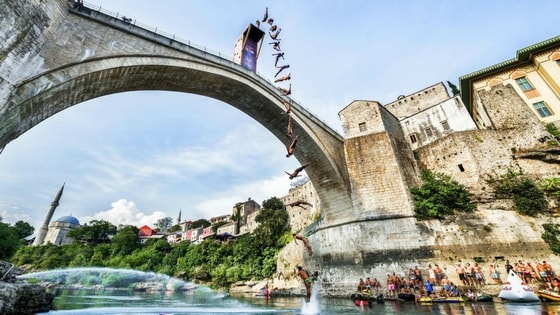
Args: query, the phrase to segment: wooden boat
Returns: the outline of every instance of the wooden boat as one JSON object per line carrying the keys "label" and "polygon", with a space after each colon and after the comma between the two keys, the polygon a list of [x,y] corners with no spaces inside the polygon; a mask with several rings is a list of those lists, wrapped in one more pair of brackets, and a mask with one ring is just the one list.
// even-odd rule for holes
{"label": "wooden boat", "polygon": [[515,302],[533,302],[540,301],[539,297],[533,292],[532,288],[524,284],[520,277],[516,275],[517,274],[510,269],[506,283],[502,288],[498,296],[502,299]]}
{"label": "wooden boat", "polygon": [[551,301],[560,302],[560,293],[543,289],[537,291],[537,294],[541,300],[546,301]]}
{"label": "wooden boat", "polygon": [[427,297],[422,297],[417,301],[420,303],[461,303],[465,301],[464,297],[459,296],[457,297],[433,297],[435,298]]}

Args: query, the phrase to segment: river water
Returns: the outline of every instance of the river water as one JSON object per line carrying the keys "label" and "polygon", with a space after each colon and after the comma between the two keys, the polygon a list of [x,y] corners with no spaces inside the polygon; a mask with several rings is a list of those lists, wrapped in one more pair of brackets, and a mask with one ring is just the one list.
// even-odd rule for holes
{"label": "river water", "polygon": [[348,299],[320,298],[314,297],[308,306],[301,297],[273,297],[268,299],[252,295],[230,296],[224,293],[216,292],[204,287],[186,292],[166,292],[150,293],[125,290],[92,290],[58,289],[54,291],[56,295],[55,302],[56,310],[45,313],[51,315],[57,314],[76,315],[101,314],[173,315],[185,314],[193,315],[232,314],[275,315],[318,314],[326,315],[345,314],[447,314],[455,315],[464,314],[505,314],[510,315],[517,314],[521,315],[542,314],[560,314],[560,303],[539,303],[527,304],[505,303],[475,303],[419,305],[413,302],[386,301],[382,304],[374,304],[370,307],[359,307],[354,305],[352,301]]}
{"label": "river water", "polygon": [[[305,303],[302,297],[272,297],[267,299],[251,294],[230,296],[229,294],[212,290],[208,287],[195,285],[187,281],[183,281],[163,275],[132,270],[104,268],[69,268],[22,275],[21,278],[35,279],[52,284],[49,290],[55,294],[55,310],[41,314],[56,315],[122,314],[153,315],[204,315],[221,314],[282,315],[317,314],[325,315],[368,314],[445,314],[456,315],[467,314],[486,315],[494,314],[515,315],[560,314],[560,304],[551,302],[527,304],[492,302],[478,303],[434,304],[417,304],[413,302],[386,301],[382,304],[374,304],[370,306],[357,306],[349,299],[318,297],[318,288],[314,287],[310,303]],[[144,292],[125,288],[138,281],[164,285],[175,290],[169,291]]]}

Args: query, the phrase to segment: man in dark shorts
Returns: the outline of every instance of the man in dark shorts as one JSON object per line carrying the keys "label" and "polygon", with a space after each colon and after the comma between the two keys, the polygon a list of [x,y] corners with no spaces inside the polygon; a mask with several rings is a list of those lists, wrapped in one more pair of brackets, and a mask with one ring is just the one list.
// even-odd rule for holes
{"label": "man in dark shorts", "polygon": [[463,285],[467,285],[468,283],[468,282],[465,276],[465,270],[461,263],[457,264],[456,272],[458,273],[460,281],[462,281]]}
{"label": "man in dark shorts", "polygon": [[311,292],[311,287],[312,279],[307,271],[302,268],[302,266],[297,266],[299,276],[301,277],[304,283],[306,290],[306,296],[305,300],[308,304],[310,302]]}

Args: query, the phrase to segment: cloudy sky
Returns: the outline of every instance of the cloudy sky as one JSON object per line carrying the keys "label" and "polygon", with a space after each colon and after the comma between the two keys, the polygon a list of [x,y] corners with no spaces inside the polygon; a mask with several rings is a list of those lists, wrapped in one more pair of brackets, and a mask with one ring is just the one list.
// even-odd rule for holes
{"label": "cloudy sky", "polygon": [[[197,95],[153,91],[121,93],[91,100],[68,109],[46,120],[7,145],[0,155],[0,214],[5,222],[27,221],[38,230],[55,195],[65,182],[65,190],[54,218],[72,214],[85,224],[92,219],[104,219],[116,224],[152,225],[160,218],[169,216],[175,220],[181,210],[183,219],[200,219],[230,213],[233,205],[250,197],[259,202],[274,196],[280,197],[288,193],[290,181],[283,171],[291,171],[299,165],[296,158],[285,158],[285,147],[264,128],[241,112],[225,103]],[[560,1],[405,0],[397,1],[360,0],[284,0],[280,1],[246,0],[155,1],[151,0],[93,0],[86,3],[132,18],[137,22],[176,36],[229,58],[233,55],[233,44],[248,24],[262,18],[266,7],[281,31],[281,47],[286,57],[281,63],[290,65],[292,97],[341,134],[338,112],[354,100],[375,100],[385,104],[434,84],[449,81],[458,84],[458,77],[514,57],[517,50],[558,35],[558,16]],[[275,73],[271,48],[266,39],[258,66],[258,74],[272,81]]]}

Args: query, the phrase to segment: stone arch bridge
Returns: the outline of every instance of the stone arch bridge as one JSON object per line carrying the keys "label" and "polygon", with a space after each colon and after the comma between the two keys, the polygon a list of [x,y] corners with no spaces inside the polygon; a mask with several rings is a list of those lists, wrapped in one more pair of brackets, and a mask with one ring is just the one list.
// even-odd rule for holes
{"label": "stone arch bridge", "polygon": [[93,98],[120,92],[143,90],[164,90],[197,94],[217,99],[237,108],[257,121],[287,146],[291,140],[285,136],[285,115],[277,115],[285,110],[284,101],[291,102],[294,134],[301,136],[294,156],[301,162],[311,164],[306,170],[321,201],[323,222],[338,223],[352,207],[349,181],[344,157],[343,138],[297,103],[283,95],[273,84],[229,60],[179,41],[84,6],[75,8],[72,1],[63,0],[49,1],[6,1],[0,9],[0,151],[11,141],[49,117],[67,108]]}

